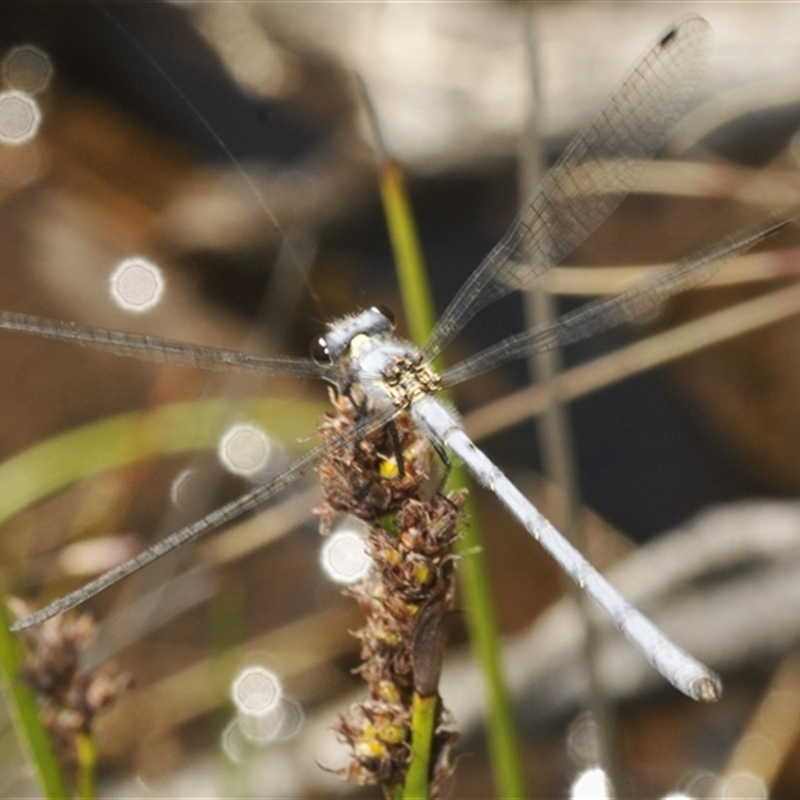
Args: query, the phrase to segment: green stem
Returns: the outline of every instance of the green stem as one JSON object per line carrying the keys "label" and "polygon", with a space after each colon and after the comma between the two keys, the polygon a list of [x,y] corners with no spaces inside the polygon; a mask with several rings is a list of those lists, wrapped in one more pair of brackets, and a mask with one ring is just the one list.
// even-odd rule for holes
{"label": "green stem", "polygon": [[[488,695],[488,740],[496,790],[501,797],[526,797],[522,754],[514,724],[511,700],[505,683],[501,660],[502,651],[487,566],[474,503],[469,498],[464,508],[470,523],[458,546],[462,561],[459,576],[473,651],[483,673]],[[413,341],[419,346],[425,343],[435,324],[435,311],[424,262],[402,173],[396,162],[386,159],[380,164],[380,185],[409,331]],[[462,466],[456,465],[451,473],[451,484],[458,487],[467,485],[467,475]],[[411,743],[416,758],[417,749],[416,742]],[[412,761],[408,775],[416,764]]]}
{"label": "green stem", "polygon": [[78,797],[82,800],[96,800],[95,782],[97,753],[94,741],[91,736],[83,734],[78,736],[77,743],[78,769]]}
{"label": "green stem", "polygon": [[415,691],[413,698],[411,727],[412,725],[412,755],[401,800],[429,800],[429,783],[433,740],[436,724],[439,699],[438,695],[423,697]]}
{"label": "green stem", "polygon": [[403,173],[396,162],[388,160],[381,164],[380,186],[404,309],[411,339],[418,346],[424,345],[435,325],[436,313],[421,247],[417,234]]}
{"label": "green stem", "polygon": [[71,798],[72,794],[64,777],[48,733],[40,721],[38,704],[35,694],[21,680],[20,671],[23,660],[22,647],[18,637],[10,632],[10,622],[4,606],[0,603],[0,663],[1,683],[20,743],[29,757],[25,761],[33,766],[43,796],[51,800]]}

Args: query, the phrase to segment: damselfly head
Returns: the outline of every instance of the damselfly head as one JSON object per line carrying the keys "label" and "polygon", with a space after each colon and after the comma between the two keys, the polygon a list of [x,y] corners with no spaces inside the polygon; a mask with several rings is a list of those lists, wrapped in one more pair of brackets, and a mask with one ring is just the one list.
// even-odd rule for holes
{"label": "damselfly head", "polygon": [[368,309],[339,319],[329,325],[328,332],[313,342],[311,346],[311,356],[317,363],[329,364],[337,361],[343,356],[353,339],[359,335],[374,337],[386,336],[394,330],[394,315],[391,310],[383,306],[373,306]]}

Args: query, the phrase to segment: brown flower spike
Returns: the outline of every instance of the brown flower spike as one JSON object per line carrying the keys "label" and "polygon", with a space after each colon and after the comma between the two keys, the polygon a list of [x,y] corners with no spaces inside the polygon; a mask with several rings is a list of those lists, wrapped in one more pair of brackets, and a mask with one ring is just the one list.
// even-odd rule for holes
{"label": "brown flower spike", "polygon": [[[356,386],[349,397],[330,393],[336,412],[328,414],[320,427],[321,438],[332,446],[318,468],[326,503],[317,510],[323,534],[328,533],[336,515],[344,513],[358,517],[367,527],[367,550],[375,565],[361,582],[344,590],[356,599],[366,618],[366,626],[355,634],[361,641],[361,664],[356,670],[368,684],[368,698],[352,706],[334,728],[351,747],[351,764],[340,773],[344,779],[361,784],[381,784],[388,795],[390,788],[403,785],[411,754],[411,707],[415,692],[423,697],[436,696],[443,649],[443,619],[452,607],[454,596],[454,545],[466,492],[454,492],[445,497],[431,489],[430,471],[435,452],[403,412],[390,423],[344,447],[339,446],[369,415]],[[457,735],[442,726],[446,715],[440,699],[432,754],[431,797],[437,797],[441,784],[451,773],[449,753]]]}
{"label": "brown flower spike", "polygon": [[[120,694],[132,686],[133,681],[130,675],[119,670],[115,664],[107,663],[87,672],[80,668],[80,654],[96,636],[96,625],[88,614],[66,614],[48,620],[38,627],[26,629],[24,633],[29,651],[21,670],[22,679],[39,695],[41,721],[48,730],[66,778],[75,784],[78,772],[78,745],[80,737],[88,735],[96,714],[113,704]],[[12,611],[20,618],[31,611],[23,601],[14,598],[9,601]]]}

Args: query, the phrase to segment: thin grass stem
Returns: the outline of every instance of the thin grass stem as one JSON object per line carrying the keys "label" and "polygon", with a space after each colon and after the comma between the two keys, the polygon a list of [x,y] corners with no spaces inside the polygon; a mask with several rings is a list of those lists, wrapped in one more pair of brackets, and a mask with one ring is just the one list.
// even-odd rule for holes
{"label": "thin grass stem", "polygon": [[[465,511],[470,522],[458,544],[461,561],[459,568],[459,583],[463,598],[472,647],[486,682],[488,701],[487,722],[489,747],[496,791],[502,797],[528,797],[525,787],[521,751],[514,724],[510,697],[503,675],[500,641],[490,584],[488,566],[486,562],[474,504],[468,496]],[[379,164],[381,190],[408,327],[414,342],[419,346],[423,346],[435,324],[434,305],[405,183],[399,165],[384,157]],[[466,471],[459,465],[455,465],[450,477],[452,487],[463,487],[467,485]]]}
{"label": "thin grass stem", "polygon": [[40,720],[38,704],[34,692],[23,683],[20,674],[23,658],[19,638],[10,632],[10,621],[4,605],[0,604],[0,672],[3,689],[19,740],[27,754],[27,763],[32,766],[43,797],[52,800],[72,797],[48,734]]}

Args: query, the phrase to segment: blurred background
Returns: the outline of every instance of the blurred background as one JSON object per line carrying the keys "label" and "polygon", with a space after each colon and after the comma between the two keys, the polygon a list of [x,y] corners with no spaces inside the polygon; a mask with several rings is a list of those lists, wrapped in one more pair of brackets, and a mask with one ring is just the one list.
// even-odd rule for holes
{"label": "blurred background", "polygon": [[[400,309],[370,140],[353,75],[363,76],[373,98],[388,150],[405,169],[440,310],[504,231],[520,205],[533,160],[550,163],[660,31],[681,14],[695,10],[713,24],[715,43],[708,71],[658,164],[613,217],[546,284],[564,311],[796,201],[800,116],[800,8],[792,4],[165,3],[5,4],[0,9],[4,88],[29,91],[42,113],[38,134],[25,144],[0,145],[0,308],[257,353],[303,355],[328,319],[376,303]],[[797,745],[800,534],[800,388],[796,229],[779,235],[646,323],[596,338],[567,352],[560,392],[569,402],[573,446],[565,455],[579,477],[586,550],[603,569],[618,563],[615,582],[686,648],[721,672],[726,694],[716,706],[700,706],[678,695],[615,637],[604,639],[600,670],[617,718],[614,735],[620,795],[799,796]],[[309,475],[259,515],[165,560],[90,602],[101,636],[86,657],[91,666],[113,658],[137,683],[97,724],[102,796],[378,797],[377,788],[354,790],[320,767],[340,768],[347,758],[330,729],[337,715],[358,697],[358,611],[320,569],[315,478]],[[223,467],[212,444],[215,426],[256,420],[272,439],[274,472],[313,443],[314,422],[325,409],[326,389],[299,381],[261,381],[133,361],[5,332],[0,337],[0,456],[8,460],[64,433],[121,414],[137,414],[122,436],[152,436],[152,455],[124,468],[93,468],[89,462],[111,434],[65,442],[3,472],[2,588],[41,605],[252,485]],[[587,715],[579,620],[556,567],[484,492],[477,493],[532,796],[566,796],[571,779],[596,759],[595,725]],[[532,498],[557,514],[560,492],[542,477],[535,417],[546,405],[545,393],[530,386],[522,364],[459,386],[457,399],[469,431]],[[454,614],[442,692],[463,735],[452,797],[494,797],[481,721],[480,680],[469,657],[462,616]],[[230,682],[241,665],[261,663],[279,674],[303,721],[283,741],[260,747],[231,734]],[[131,255],[157,263],[166,278],[165,298],[152,312],[132,315],[109,297],[109,275]],[[482,314],[448,352],[450,364],[524,326],[519,298]],[[0,794],[35,796],[19,763],[8,718],[2,717]],[[172,403],[185,417],[158,417]]]}

